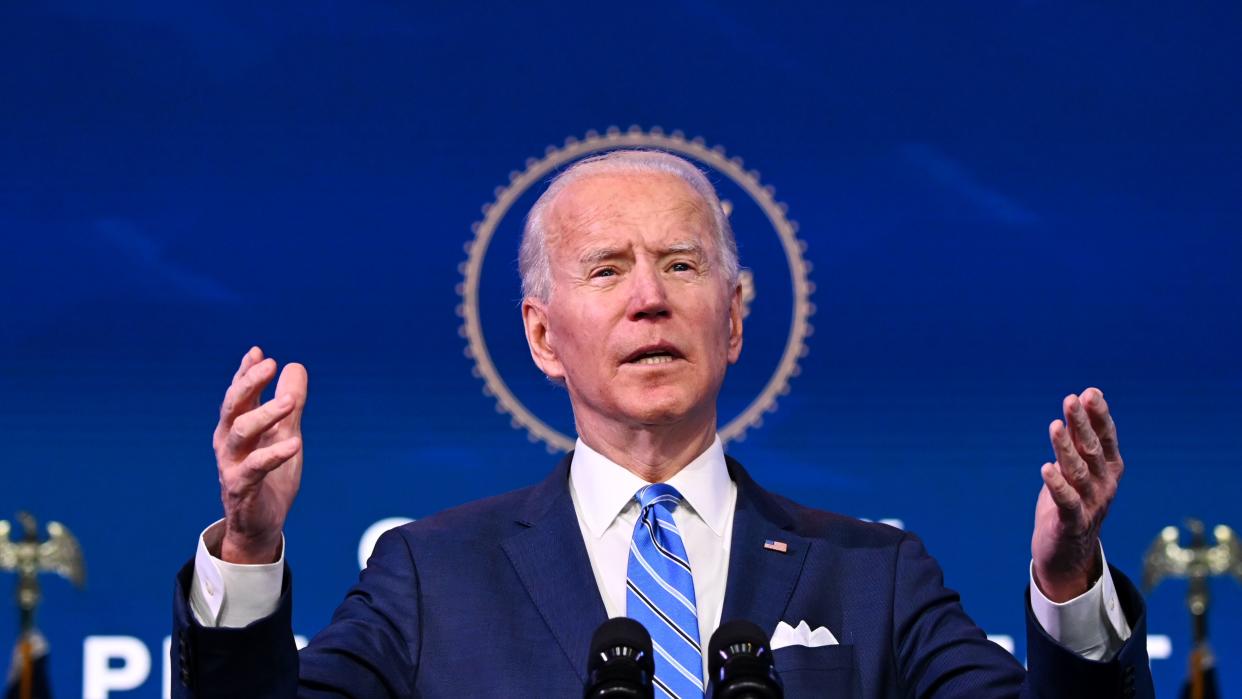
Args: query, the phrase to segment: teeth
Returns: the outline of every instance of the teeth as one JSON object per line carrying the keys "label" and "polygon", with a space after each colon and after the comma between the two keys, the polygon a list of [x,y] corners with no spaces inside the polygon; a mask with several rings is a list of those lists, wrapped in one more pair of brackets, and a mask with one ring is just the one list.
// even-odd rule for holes
{"label": "teeth", "polygon": [[639,364],[651,365],[667,363],[673,361],[673,357],[669,355],[656,355],[652,356],[646,356],[634,361]]}

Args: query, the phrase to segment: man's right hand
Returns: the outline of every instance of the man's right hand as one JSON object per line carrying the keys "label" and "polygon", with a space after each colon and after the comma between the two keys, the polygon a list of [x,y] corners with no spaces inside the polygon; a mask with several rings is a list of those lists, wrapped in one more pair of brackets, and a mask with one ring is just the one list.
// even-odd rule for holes
{"label": "man's right hand", "polygon": [[277,364],[272,358],[264,358],[261,349],[253,346],[244,356],[222,403],[219,422],[213,436],[225,521],[225,531],[218,556],[224,561],[243,564],[272,563],[279,559],[284,522],[299,488],[303,457],[300,423],[307,396],[308,376],[302,364],[290,363],[281,372],[274,399],[260,405],[261,393],[276,375]]}

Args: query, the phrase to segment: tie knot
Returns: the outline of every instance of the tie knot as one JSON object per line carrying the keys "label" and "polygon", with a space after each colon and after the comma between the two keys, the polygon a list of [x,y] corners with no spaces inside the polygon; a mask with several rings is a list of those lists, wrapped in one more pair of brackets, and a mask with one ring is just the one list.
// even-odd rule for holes
{"label": "tie knot", "polygon": [[664,483],[656,483],[645,486],[637,491],[635,498],[644,510],[654,505],[659,505],[671,513],[683,499],[675,487]]}

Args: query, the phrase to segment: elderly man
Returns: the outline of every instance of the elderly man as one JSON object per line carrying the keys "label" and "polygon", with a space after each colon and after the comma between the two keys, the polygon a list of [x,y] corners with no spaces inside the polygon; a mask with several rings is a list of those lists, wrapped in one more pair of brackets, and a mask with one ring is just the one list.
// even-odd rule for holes
{"label": "elderly man", "polygon": [[303,458],[299,424],[308,389],[305,369],[289,363],[280,375],[274,400],[258,403],[278,368],[256,348],[246,354],[223,401],[215,442],[225,519],[204,531],[197,556],[180,573],[175,601],[174,691],[179,696],[413,697],[572,696],[582,692],[590,634],[606,617],[636,618],[653,634],[657,696],[702,697],[705,692],[703,647],[722,620],[747,619],[770,631],[804,622],[835,643],[809,643],[787,632],[772,656],[788,696],[951,697],[1151,695],[1141,598],[1122,574],[1105,566],[1097,534],[1123,471],[1117,436],[1103,394],[1095,388],[1067,398],[1049,431],[1056,462],[1044,464],[1033,533],[1028,618],[1029,672],[975,627],[916,536],[805,507],[759,488],[740,464],[724,455],[717,433],[716,399],[728,367],[740,357],[743,333],[736,246],[714,189],[693,165],[665,152],[617,151],[580,162],[557,177],[529,213],[520,256],[525,298],[522,311],[530,353],[541,370],[568,391],[579,437],[576,448],[538,485],[443,512],[387,533],[329,625],[298,654],[290,632],[291,574],[283,562],[282,526],[298,488]]}

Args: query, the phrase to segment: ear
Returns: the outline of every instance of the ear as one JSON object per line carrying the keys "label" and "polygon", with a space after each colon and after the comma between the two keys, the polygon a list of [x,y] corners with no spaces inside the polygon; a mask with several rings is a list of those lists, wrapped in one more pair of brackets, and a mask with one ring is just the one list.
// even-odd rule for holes
{"label": "ear", "polygon": [[532,297],[526,297],[522,304],[522,315],[526,337],[532,358],[540,370],[552,380],[563,380],[565,375],[564,368],[557,356],[552,342],[546,306],[540,301]]}
{"label": "ear", "polygon": [[739,360],[743,339],[743,316],[742,311],[743,303],[742,299],[743,291],[740,281],[735,287],[731,296],[729,314],[730,330],[728,344],[728,360],[731,365]]}

